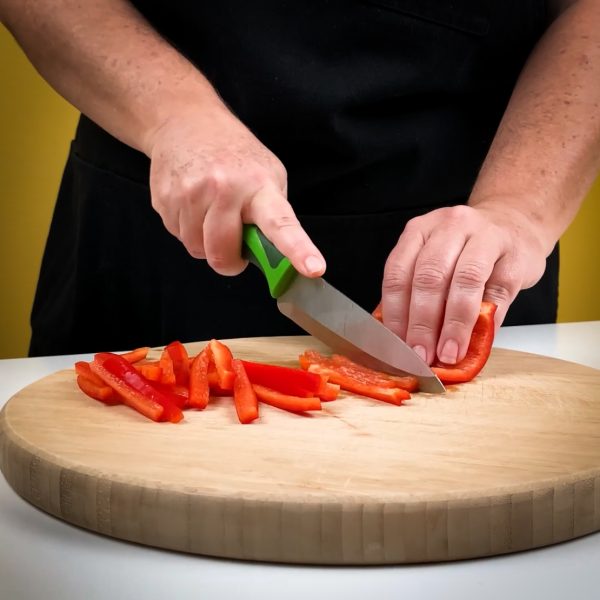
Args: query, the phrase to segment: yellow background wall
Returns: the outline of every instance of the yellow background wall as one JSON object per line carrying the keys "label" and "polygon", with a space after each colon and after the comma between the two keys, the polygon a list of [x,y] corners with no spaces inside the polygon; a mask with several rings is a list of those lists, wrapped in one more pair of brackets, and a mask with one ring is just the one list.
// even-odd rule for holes
{"label": "yellow background wall", "polygon": [[[0,358],[26,356],[30,333],[29,318],[40,262],[61,174],[77,119],[77,112],[45,84],[5,29],[0,25],[0,321]],[[600,179],[594,187],[575,222],[564,236],[562,243],[559,321],[600,320]]]}

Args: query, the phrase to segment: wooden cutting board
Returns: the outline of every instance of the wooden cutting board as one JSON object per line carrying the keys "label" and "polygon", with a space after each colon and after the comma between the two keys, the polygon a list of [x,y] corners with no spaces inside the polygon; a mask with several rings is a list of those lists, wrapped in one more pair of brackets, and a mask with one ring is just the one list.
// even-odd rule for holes
{"label": "wooden cutting board", "polygon": [[[536,355],[495,349],[484,371],[472,382],[451,388],[445,395],[416,394],[402,407],[346,394],[311,416],[295,415],[262,405],[260,420],[250,425],[239,425],[230,398],[217,399],[203,412],[186,412],[185,423],[152,423],[126,407],[106,407],[78,392],[73,371],[60,371],[17,392],[0,414],[0,467],[9,484],[26,500],[65,521],[117,538],[180,551],[253,560],[339,564],[373,564],[439,561],[499,554],[547,545],[600,530],[600,370]],[[302,349],[321,346],[309,337],[236,339],[227,342],[237,357],[293,365]],[[194,353],[204,344],[189,345]]]}

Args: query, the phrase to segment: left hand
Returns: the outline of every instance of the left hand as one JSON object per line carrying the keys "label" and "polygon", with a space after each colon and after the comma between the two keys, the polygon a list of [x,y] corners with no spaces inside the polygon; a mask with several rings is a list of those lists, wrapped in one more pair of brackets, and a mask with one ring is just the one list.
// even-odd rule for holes
{"label": "left hand", "polygon": [[478,316],[482,299],[497,303],[496,327],[500,326],[512,301],[520,290],[533,286],[543,276],[547,251],[539,227],[519,211],[509,207],[500,200],[475,206],[457,206],[438,209],[409,221],[386,262],[382,292],[382,303],[384,323],[411,346],[429,365],[437,358],[452,365],[465,357],[473,327]]}

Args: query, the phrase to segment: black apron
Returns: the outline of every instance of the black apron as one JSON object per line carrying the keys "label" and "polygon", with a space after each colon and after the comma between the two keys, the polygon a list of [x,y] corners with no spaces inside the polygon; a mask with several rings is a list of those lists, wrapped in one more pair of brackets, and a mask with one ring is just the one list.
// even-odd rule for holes
{"label": "black apron", "polygon": [[[328,260],[327,280],[370,311],[380,299],[384,263],[408,219],[436,208],[466,202],[523,63],[547,25],[543,0],[327,0],[188,3],[180,1],[137,0],[133,3],[165,37],[204,72],[236,115],[281,159],[288,171],[290,200],[302,224]],[[278,312],[261,274],[253,266],[235,278],[216,275],[204,261],[193,259],[167,231],[149,203],[149,159],[121,143],[83,116],[68,158],[45,251],[32,314],[31,355],[74,353],[218,338],[294,334],[302,332]],[[542,281],[535,288],[521,293],[510,309],[505,324],[547,323],[556,320],[558,253],[555,248]]]}

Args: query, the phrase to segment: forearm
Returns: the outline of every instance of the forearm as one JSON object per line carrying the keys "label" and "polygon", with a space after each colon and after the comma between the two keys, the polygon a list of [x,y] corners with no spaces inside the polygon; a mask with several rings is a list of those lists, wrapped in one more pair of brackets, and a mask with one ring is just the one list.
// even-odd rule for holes
{"label": "forearm", "polygon": [[126,0],[97,0],[81,3],[70,0],[0,0],[0,17],[15,37],[41,75],[66,99],[117,138],[135,148],[150,155],[153,134],[170,116],[188,105],[205,106],[208,112],[226,110],[215,91],[199,71],[162,38]]}
{"label": "forearm", "polygon": [[547,254],[572,220],[600,168],[600,2],[596,0],[579,0],[561,14],[542,38],[523,70],[469,200],[469,205],[494,208],[502,206],[520,211],[539,233],[540,241]]}

